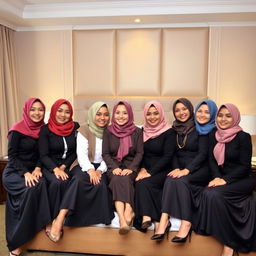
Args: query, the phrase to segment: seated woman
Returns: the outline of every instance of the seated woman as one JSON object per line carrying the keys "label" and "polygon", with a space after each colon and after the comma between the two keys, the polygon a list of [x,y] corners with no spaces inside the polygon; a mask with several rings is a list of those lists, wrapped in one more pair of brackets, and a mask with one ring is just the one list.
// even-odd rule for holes
{"label": "seated woman", "polygon": [[134,213],[134,182],[143,154],[143,138],[142,130],[135,126],[133,122],[134,121],[132,109],[129,103],[121,101],[114,106],[112,120],[112,124],[104,131],[103,138],[103,144],[102,155],[108,169],[107,174],[110,182],[109,186],[112,192],[114,204],[119,217],[120,226],[119,233],[124,234],[128,233],[133,223]]}
{"label": "seated woman", "polygon": [[58,99],[52,106],[48,124],[42,127],[40,132],[39,145],[40,157],[42,164],[42,170],[48,183],[48,191],[51,214],[53,222],[51,228],[50,225],[46,228],[46,234],[53,242],[57,242],[63,234],[62,230],[63,223],[61,222],[61,218],[56,217],[62,214],[66,214],[64,210],[59,214],[60,209],[64,209],[61,206],[64,196],[69,184],[69,168],[76,158],[76,142],[77,130],[80,125],[72,120],[73,110],[70,102],[64,99]]}
{"label": "seated woman", "polygon": [[251,163],[252,149],[251,138],[249,134],[243,131],[239,125],[240,119],[240,113],[236,106],[232,104],[224,104],[219,108],[216,119],[217,129],[212,132],[209,137],[209,167],[211,172],[212,178],[207,187],[202,191],[201,195],[198,219],[200,223],[195,226],[195,231],[201,234],[212,235],[223,244],[223,248],[221,256],[228,256],[235,255],[235,251],[247,252],[256,250],[256,199],[253,193],[254,183],[251,170]]}
{"label": "seated woman", "polygon": [[[107,105],[103,102],[96,102],[89,108],[88,115],[88,120],[87,124],[79,128],[79,131],[77,135],[77,156],[79,165],[77,165],[71,170],[72,178],[64,200],[67,204],[61,206],[65,209],[71,210],[66,217],[65,224],[67,226],[84,226],[102,223],[105,224],[110,224],[112,219],[114,218],[114,214],[110,192],[108,187],[106,173],[107,167],[102,158],[102,142],[103,132],[109,123],[110,117],[109,111]],[[69,200],[68,196],[71,195],[74,200]]]}
{"label": "seated woman", "polygon": [[153,221],[156,229],[161,217],[161,208],[162,190],[166,176],[171,167],[171,163],[175,147],[175,136],[174,132],[168,124],[165,115],[162,105],[156,101],[149,101],[144,108],[144,113],[145,123],[143,127],[144,153],[141,168],[136,178],[135,195],[135,200],[136,218],[142,219],[141,229],[146,231]]}
{"label": "seated woman", "polygon": [[[191,234],[194,209],[196,208],[198,199],[198,194],[209,181],[209,173],[207,164],[208,148],[208,134],[214,127],[214,119],[217,108],[214,102],[210,101],[205,101],[198,106],[196,113],[197,126],[201,129],[195,129],[195,125],[193,111],[193,107],[190,101],[184,98],[180,98],[173,103],[173,111],[175,118],[173,125],[173,128],[176,133],[176,150],[172,165],[172,171],[168,173],[163,190],[162,205],[162,212],[159,227],[151,239],[154,240],[162,240],[166,234],[168,235],[170,226],[170,222],[168,222],[169,216],[181,219],[181,224],[178,232],[171,242],[184,243]],[[204,129],[204,133],[200,132]]]}
{"label": "seated woman", "polygon": [[42,176],[41,165],[39,158],[38,141],[40,129],[44,122],[45,107],[41,100],[37,98],[30,98],[25,103],[23,111],[23,120],[13,125],[8,134],[8,163],[3,172],[3,184],[7,192],[6,211],[6,233],[7,245],[10,252],[10,256],[21,256],[21,246],[30,240],[51,221],[46,182]]}

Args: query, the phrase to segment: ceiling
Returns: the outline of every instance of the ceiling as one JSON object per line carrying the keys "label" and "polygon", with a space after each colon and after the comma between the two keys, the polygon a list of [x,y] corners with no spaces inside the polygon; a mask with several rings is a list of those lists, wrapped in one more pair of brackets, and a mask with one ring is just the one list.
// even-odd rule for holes
{"label": "ceiling", "polygon": [[[37,0],[2,0],[0,3],[0,23],[16,30],[51,29],[64,29],[68,28],[75,29],[86,28],[86,29],[109,28],[148,27],[206,26],[222,24],[241,24],[256,25],[256,0],[218,0],[214,1],[210,0],[132,0]],[[138,23],[133,22],[135,18],[140,18],[142,22]]]}

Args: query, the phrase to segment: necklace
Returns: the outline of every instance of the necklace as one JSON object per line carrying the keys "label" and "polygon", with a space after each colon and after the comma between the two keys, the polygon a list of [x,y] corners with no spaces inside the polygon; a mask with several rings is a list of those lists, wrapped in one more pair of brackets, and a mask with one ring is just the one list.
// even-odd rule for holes
{"label": "necklace", "polygon": [[187,135],[188,134],[185,135],[183,139],[181,144],[179,144],[179,138],[177,133],[176,137],[176,141],[179,148],[181,149],[186,145]]}

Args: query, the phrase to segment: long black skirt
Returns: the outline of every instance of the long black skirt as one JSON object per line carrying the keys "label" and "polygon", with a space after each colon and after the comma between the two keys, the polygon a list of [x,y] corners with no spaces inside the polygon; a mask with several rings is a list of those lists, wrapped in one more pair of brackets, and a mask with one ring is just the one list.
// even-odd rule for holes
{"label": "long black skirt", "polygon": [[94,185],[90,181],[90,177],[87,172],[83,172],[78,164],[71,171],[72,179],[71,177],[70,183],[61,204],[61,209],[70,209],[67,218],[66,216],[65,225],[68,226],[85,226],[102,223],[108,225],[114,217],[114,213],[113,208],[110,191],[107,184],[107,179],[106,174],[103,174],[101,180],[100,184]]}
{"label": "long black skirt", "polygon": [[194,213],[198,206],[200,191],[202,191],[203,187],[198,185],[192,184],[190,181],[192,175],[188,175],[180,178],[167,177],[164,186],[162,200],[162,212],[167,213],[171,216],[179,219],[188,221],[192,223]]}
{"label": "long black skirt", "polygon": [[243,252],[256,251],[256,195],[252,193],[254,185],[254,183],[251,177],[249,177],[233,183],[215,187],[207,187],[202,191],[197,218],[194,223],[194,229],[198,234],[211,235],[213,236],[222,243],[232,248],[237,251]]}
{"label": "long black skirt", "polygon": [[[70,178],[66,180],[57,179],[54,173],[47,170],[48,169],[43,169],[43,174],[47,181],[47,186],[49,202],[52,219],[52,220],[56,218],[59,213],[61,204],[64,196],[68,187],[70,182]],[[69,176],[69,172],[67,171],[66,172]]]}
{"label": "long black skirt", "polygon": [[135,207],[136,217],[148,216],[151,217],[152,221],[156,221],[158,222],[160,221],[161,213],[161,205],[162,193],[164,184],[166,177],[167,172],[160,172],[153,176],[140,180],[135,183]]}
{"label": "long black skirt", "polygon": [[16,170],[10,166],[7,166],[3,173],[3,182],[4,186],[7,191],[6,212],[6,234],[7,246],[10,251],[20,247],[25,243],[32,239],[36,234],[38,232],[44,228],[51,220],[48,197],[47,192],[46,181],[44,178],[40,178],[39,182],[35,186],[31,187],[25,187],[25,177]]}
{"label": "long black skirt", "polygon": [[113,173],[109,171],[107,171],[107,175],[109,182],[109,187],[112,193],[112,200],[115,201],[120,201],[125,203],[129,203],[134,210],[134,192],[135,194],[134,187],[134,181],[137,174],[133,172],[132,174],[125,176],[113,175]]}

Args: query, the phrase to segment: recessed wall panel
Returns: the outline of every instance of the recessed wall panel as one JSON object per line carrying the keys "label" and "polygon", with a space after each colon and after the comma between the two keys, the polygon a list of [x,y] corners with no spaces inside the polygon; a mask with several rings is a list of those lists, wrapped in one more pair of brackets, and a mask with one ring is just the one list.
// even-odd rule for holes
{"label": "recessed wall panel", "polygon": [[135,29],[131,30],[117,30],[117,71],[116,75],[117,79],[117,95],[138,96],[146,96],[159,95],[160,71],[160,53],[161,31],[160,29]]}
{"label": "recessed wall panel", "polygon": [[88,31],[73,31],[73,40],[74,84],[74,96],[92,96],[99,95],[110,96],[114,95],[115,78],[114,69],[115,62],[114,51],[115,44],[114,37],[115,33],[114,30],[102,30]]}
{"label": "recessed wall panel", "polygon": [[207,95],[208,48],[208,28],[176,28],[174,29],[163,29],[162,75],[162,96],[202,96]]}

